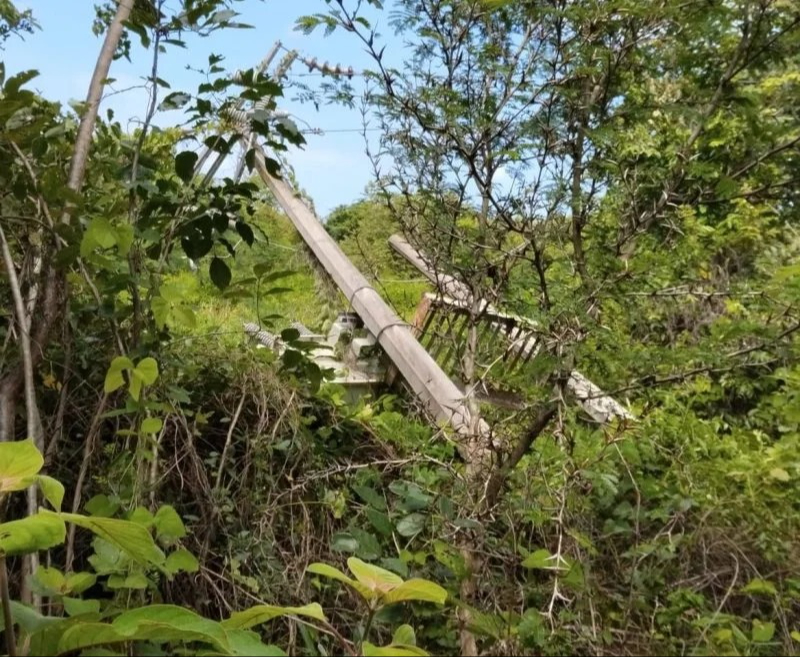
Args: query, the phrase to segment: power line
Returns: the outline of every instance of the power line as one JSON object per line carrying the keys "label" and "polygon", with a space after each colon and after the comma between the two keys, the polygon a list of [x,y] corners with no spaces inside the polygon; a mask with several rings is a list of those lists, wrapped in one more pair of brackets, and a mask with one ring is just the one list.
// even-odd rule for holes
{"label": "power line", "polygon": [[301,130],[301,133],[306,134],[313,134],[323,136],[329,133],[356,133],[382,131],[382,128],[338,128],[334,129],[310,128],[309,129]]}
{"label": "power line", "polygon": [[[307,73],[287,73],[286,77],[294,78],[315,77],[331,77],[335,75],[331,73],[312,72]],[[352,76],[362,76],[366,74],[362,72],[354,72]]]}

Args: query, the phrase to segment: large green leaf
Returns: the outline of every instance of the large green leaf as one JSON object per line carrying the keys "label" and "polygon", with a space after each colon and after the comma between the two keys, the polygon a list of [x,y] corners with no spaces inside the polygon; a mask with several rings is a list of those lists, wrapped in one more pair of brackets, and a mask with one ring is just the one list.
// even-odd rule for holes
{"label": "large green leaf", "polygon": [[35,475],[39,472],[43,465],[43,457],[31,440],[11,442],[0,442],[0,495],[7,492],[23,490],[31,484]]}
{"label": "large green leaf", "polygon": [[393,644],[399,644],[415,646],[417,642],[415,632],[412,626],[405,624],[398,627],[393,634],[392,641]]}
{"label": "large green leaf", "polygon": [[170,574],[175,574],[179,572],[184,572],[191,573],[196,572],[199,568],[199,563],[196,557],[190,552],[183,548],[181,548],[168,555],[165,565],[165,570]]}
{"label": "large green leaf", "polygon": [[226,652],[230,652],[226,632],[220,623],[207,619],[187,609],[171,605],[152,605],[130,610],[117,617],[112,624],[114,630],[124,636],[137,640],[145,640],[161,642],[186,641],[204,641]]}
{"label": "large green leaf", "polygon": [[97,576],[94,573],[86,572],[71,573],[66,579],[66,587],[69,592],[75,594],[81,594],[96,583]]}
{"label": "large green leaf", "polygon": [[159,373],[157,361],[151,357],[146,357],[139,362],[134,370],[134,374],[140,378],[147,385],[152,385],[158,379]]}
{"label": "large green leaf", "polygon": [[66,590],[66,579],[59,569],[40,566],[33,575],[33,587],[39,592],[44,595],[63,594]]}
{"label": "large green leaf", "polygon": [[386,604],[405,601],[423,601],[432,602],[438,604],[444,604],[447,597],[447,592],[439,585],[424,579],[411,579],[390,591],[384,595],[383,600]]}
{"label": "large green leaf", "polygon": [[[12,600],[10,604],[12,618],[14,623],[18,625],[25,633],[30,635],[41,631],[48,627],[58,624],[62,620],[58,618],[44,616],[39,612],[21,603]],[[0,614],[0,632],[5,629],[4,614]]]}
{"label": "large green leaf", "polygon": [[366,563],[355,557],[350,557],[347,562],[350,570],[358,581],[370,590],[381,595],[393,590],[403,583],[403,579],[391,572],[382,568]]}
{"label": "large green leaf", "polygon": [[109,518],[91,517],[65,513],[61,516],[66,520],[91,531],[141,563],[160,565],[164,563],[165,557],[162,551],[156,546],[150,533],[142,526],[130,521]]}
{"label": "large green leaf", "polygon": [[223,627],[233,629],[247,629],[282,616],[304,616],[325,622],[327,621],[321,606],[317,603],[312,603],[301,607],[284,607],[269,605],[259,605],[243,611],[235,613],[228,619],[222,622]]}
{"label": "large green leaf", "polygon": [[393,643],[387,646],[383,647],[376,646],[368,642],[364,642],[362,649],[364,657],[424,657],[430,654],[414,645],[406,645]]}
{"label": "large green leaf", "polygon": [[308,572],[330,578],[344,583],[356,590],[365,599],[370,600],[376,597],[374,593],[369,588],[358,582],[348,577],[343,573],[334,567],[321,563],[312,563],[306,568]]}
{"label": "large green leaf", "polygon": [[64,522],[57,514],[42,510],[38,514],[18,520],[0,524],[0,554],[9,555],[19,555],[47,549],[63,543],[66,533]]}
{"label": "large green leaf", "polygon": [[64,486],[57,480],[51,477],[44,475],[37,475],[37,481],[45,498],[56,511],[60,511],[65,492]]}
{"label": "large green leaf", "polygon": [[67,597],[63,597],[61,601],[65,611],[70,616],[77,616],[91,614],[98,614],[100,611],[100,601],[92,599],[85,600],[80,598]]}
{"label": "large green leaf", "polygon": [[[61,637],[58,648],[60,653],[75,652],[89,647],[131,641],[148,641],[156,643],[187,642],[202,642],[210,645],[219,654],[248,654],[233,651],[228,640],[228,634],[217,622],[203,618],[194,612],[180,607],[169,605],[151,605],[130,610],[123,613],[111,623],[80,623],[69,628]],[[236,635],[236,639],[242,647],[253,648],[255,644],[242,635]],[[280,654],[273,652],[253,654]]]}
{"label": "large green leaf", "polygon": [[287,654],[277,646],[264,644],[255,632],[244,630],[227,630],[226,632],[230,648],[230,654],[245,657],[283,657]]}
{"label": "large green leaf", "polygon": [[426,521],[426,517],[419,513],[411,513],[400,520],[397,524],[397,530],[403,537],[410,537],[414,536],[424,529]]}
{"label": "large green leaf", "polygon": [[154,518],[154,526],[159,539],[167,543],[172,543],[181,538],[185,537],[187,533],[184,524],[179,515],[171,505],[164,505],[159,508]]}
{"label": "large green leaf", "polygon": [[97,217],[90,222],[83,236],[80,247],[80,253],[83,258],[88,257],[97,246],[103,250],[112,248],[117,243],[116,231],[109,221],[103,217]]}
{"label": "large green leaf", "polygon": [[125,381],[122,372],[128,370],[133,370],[134,366],[133,362],[128,357],[115,357],[112,361],[107,371],[104,383],[104,392],[109,393],[118,389],[124,385]]}
{"label": "large green leaf", "polygon": [[62,654],[76,652],[84,648],[108,644],[119,643],[129,639],[118,632],[110,624],[95,622],[84,622],[72,626],[65,631],[58,642],[58,651]]}

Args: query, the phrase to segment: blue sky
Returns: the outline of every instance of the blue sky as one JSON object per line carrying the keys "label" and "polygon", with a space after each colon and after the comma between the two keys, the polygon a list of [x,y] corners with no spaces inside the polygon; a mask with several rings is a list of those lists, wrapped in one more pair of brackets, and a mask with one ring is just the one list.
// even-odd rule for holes
{"label": "blue sky", "polygon": [[[170,48],[159,64],[160,76],[169,82],[173,90],[193,91],[201,80],[197,73],[186,70],[187,64],[202,69],[211,53],[225,55],[223,65],[230,70],[250,68],[263,58],[276,40],[307,55],[360,69],[369,66],[369,59],[353,34],[336,33],[324,39],[321,29],[309,36],[293,30],[294,22],[299,15],[326,11],[324,0],[247,0],[236,5],[241,14],[239,20],[254,25],[256,29],[220,31],[208,38],[187,38],[188,50]],[[24,69],[38,69],[41,75],[30,84],[46,97],[63,102],[84,98],[101,42],[91,31],[95,0],[16,0],[17,7],[32,9],[42,29],[23,40],[10,38],[0,55],[9,75]],[[308,135],[304,150],[294,150],[289,157],[301,185],[313,198],[318,211],[323,216],[338,205],[358,199],[371,179],[371,166],[364,152],[363,136],[357,132],[330,132],[323,135]],[[318,112],[313,105],[292,101],[292,91],[287,89],[287,97],[279,106],[290,111],[303,128],[305,123],[323,130],[361,129],[361,112],[339,106],[323,105]],[[151,66],[151,55],[139,46],[137,41],[130,63],[122,59],[114,63],[111,72],[115,91],[141,85]],[[108,95],[103,107],[111,107],[123,125],[145,114],[147,96],[143,88]],[[181,122],[180,111],[158,115],[156,123],[163,126]],[[396,60],[400,52],[390,52],[400,44],[390,38],[386,56]],[[296,63],[291,72],[296,76],[309,72],[306,67]],[[319,77],[292,77],[307,83],[317,83]],[[354,78],[355,89],[363,88],[362,79]],[[385,25],[389,17],[385,15],[379,20]],[[392,31],[386,26],[381,32],[387,34]]]}

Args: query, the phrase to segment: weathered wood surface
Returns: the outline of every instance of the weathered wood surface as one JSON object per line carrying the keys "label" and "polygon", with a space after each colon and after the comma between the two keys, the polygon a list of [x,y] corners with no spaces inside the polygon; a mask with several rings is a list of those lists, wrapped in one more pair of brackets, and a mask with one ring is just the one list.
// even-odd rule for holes
{"label": "weathered wood surface", "polygon": [[[442,294],[435,298],[442,303],[465,310],[472,306],[472,295],[468,287],[454,277],[434,270],[422,254],[399,235],[394,235],[389,238],[389,243],[395,251],[401,255],[427,278],[436,285]],[[596,385],[578,371],[571,372],[566,384],[568,389],[586,413],[597,422],[606,423],[616,418],[632,419],[633,415],[621,404],[606,394]],[[519,322],[514,329],[495,321],[496,328],[505,335],[506,339],[514,342],[514,349],[519,352],[518,357],[525,361],[535,355],[539,348],[539,341],[530,337],[529,332],[520,331],[519,323],[524,323],[534,329],[537,325],[529,320],[500,312],[487,303],[481,309],[490,323],[493,318],[509,318]]]}

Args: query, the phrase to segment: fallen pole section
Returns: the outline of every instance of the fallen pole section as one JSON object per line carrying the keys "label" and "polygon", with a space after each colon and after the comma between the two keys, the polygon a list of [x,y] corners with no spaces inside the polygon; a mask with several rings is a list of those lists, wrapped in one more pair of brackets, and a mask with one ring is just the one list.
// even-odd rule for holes
{"label": "fallen pole section", "polygon": [[474,422],[464,395],[414,337],[408,325],[392,310],[338,246],[309,207],[298,197],[286,182],[271,175],[266,168],[264,154],[260,147],[255,147],[255,169],[325,270],[345,296],[353,310],[357,313],[411,388],[427,409],[437,420],[448,423],[459,434],[469,439],[458,444],[463,457],[471,462],[488,457],[488,425],[478,418]]}

